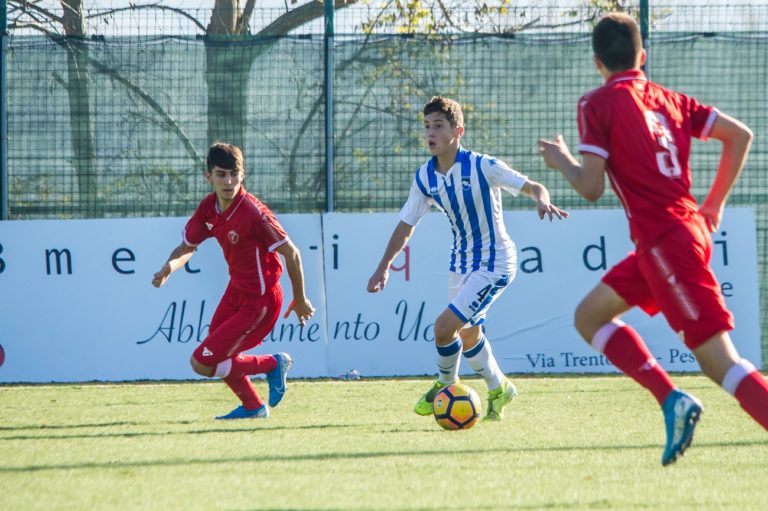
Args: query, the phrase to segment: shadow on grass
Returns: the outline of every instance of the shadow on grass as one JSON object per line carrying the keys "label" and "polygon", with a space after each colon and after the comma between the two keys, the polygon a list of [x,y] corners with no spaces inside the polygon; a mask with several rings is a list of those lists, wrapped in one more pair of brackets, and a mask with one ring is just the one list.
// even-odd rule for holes
{"label": "shadow on grass", "polygon": [[88,423],[66,424],[29,424],[13,426],[0,426],[0,432],[7,431],[22,431],[55,430],[84,429],[124,426],[144,426],[144,427],[156,425],[189,425],[202,421],[199,419],[191,419],[187,420],[163,421],[162,422],[148,421],[121,421]]}
{"label": "shadow on grass", "polygon": [[44,430],[57,430],[80,429],[108,427],[125,426],[134,426],[147,425],[144,423],[133,421],[117,421],[113,422],[94,423],[74,424],[65,425],[63,424],[33,424],[14,426],[0,426],[0,432],[5,431],[21,431]]}
{"label": "shadow on grass", "polygon": [[[615,503],[604,499],[590,502],[552,502],[544,504],[525,504],[517,505],[506,503],[503,509],[508,510],[531,510],[554,509],[570,509],[574,510],[579,509],[593,510],[606,509],[615,509]],[[393,508],[399,511],[433,511],[437,509],[447,510],[456,509],[464,511],[467,507],[458,505],[454,507],[450,506],[432,507],[401,507],[399,505]],[[307,508],[299,508],[291,507],[290,511],[348,511],[348,508],[329,508],[325,507]],[[471,509],[474,511],[499,511],[499,506],[480,506],[472,505]],[[286,508],[245,508],[241,511],[285,511]],[[647,509],[647,504],[641,503],[634,505],[622,502],[622,509],[630,509],[634,508]]]}
{"label": "shadow on grass", "polygon": [[[427,450],[403,452],[384,451],[362,452],[337,452],[313,454],[279,455],[268,455],[221,458],[192,458],[118,462],[114,461],[86,463],[62,464],[46,464],[0,467],[0,473],[13,473],[51,471],[91,470],[95,469],[104,470],[155,467],[170,467],[200,465],[214,465],[234,463],[244,463],[307,462],[350,459],[380,459],[406,457],[418,457],[470,455],[478,455],[478,449],[466,449],[462,450],[453,450],[448,453],[444,450]],[[494,448],[492,454],[506,453],[511,454],[559,452],[580,452],[630,450],[657,450],[661,447],[657,443],[637,445],[571,445],[546,447]],[[724,448],[762,446],[768,446],[768,441],[729,441],[727,442],[698,442],[695,447],[698,450],[710,448]],[[227,433],[237,430],[222,430]]]}
{"label": "shadow on grass", "polygon": [[[273,426],[243,427],[223,427],[175,431],[133,431],[85,434],[31,435],[0,436],[0,442],[7,441],[30,440],[62,440],[85,439],[128,438],[153,437],[167,437],[173,435],[191,435],[233,433],[253,433],[262,431],[311,430],[316,430],[336,428],[354,428],[360,426],[353,424],[310,424],[297,426]],[[55,429],[43,426],[34,426],[21,429],[25,431]],[[153,425],[148,423],[115,423],[111,425],[133,425],[147,427]],[[81,426],[69,426],[60,428],[100,427],[102,426],[83,425]],[[189,424],[189,422],[181,422],[177,424]],[[163,424],[174,424],[165,421]]]}

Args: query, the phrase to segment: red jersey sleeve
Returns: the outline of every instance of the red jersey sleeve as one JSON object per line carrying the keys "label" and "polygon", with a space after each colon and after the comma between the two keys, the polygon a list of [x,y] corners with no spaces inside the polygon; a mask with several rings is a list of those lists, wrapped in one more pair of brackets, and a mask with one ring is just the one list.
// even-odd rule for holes
{"label": "red jersey sleeve", "polygon": [[609,139],[603,127],[610,124],[606,122],[601,122],[601,114],[594,103],[590,102],[588,97],[584,96],[579,100],[577,120],[580,139],[580,143],[578,149],[581,154],[585,152],[595,154],[607,160],[609,155]]}
{"label": "red jersey sleeve", "polygon": [[718,111],[713,107],[701,104],[693,97],[683,96],[688,114],[691,121],[691,136],[704,140],[708,138],[712,127],[717,117]]}
{"label": "red jersey sleeve", "polygon": [[206,222],[205,220],[208,200],[203,200],[185,226],[183,233],[183,242],[189,246],[197,246],[207,239],[213,236],[212,230],[206,226]]}
{"label": "red jersey sleeve", "polygon": [[266,207],[260,208],[259,214],[254,223],[254,235],[261,239],[271,252],[288,241],[288,236],[286,232],[278,221],[273,212]]}

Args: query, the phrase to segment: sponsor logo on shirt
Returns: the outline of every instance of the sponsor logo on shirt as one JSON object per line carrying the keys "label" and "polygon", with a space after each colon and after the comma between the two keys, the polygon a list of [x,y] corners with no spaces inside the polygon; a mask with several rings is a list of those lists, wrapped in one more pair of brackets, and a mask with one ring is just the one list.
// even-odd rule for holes
{"label": "sponsor logo on shirt", "polygon": [[213,228],[213,224],[206,222],[205,223],[205,224],[208,230],[212,230]]}
{"label": "sponsor logo on shirt", "polygon": [[213,356],[213,352],[212,352],[206,347],[205,346],[202,352],[202,356],[207,357]]}
{"label": "sponsor logo on shirt", "polygon": [[236,244],[239,240],[239,236],[237,232],[233,230],[230,230],[228,234],[228,239],[231,244]]}

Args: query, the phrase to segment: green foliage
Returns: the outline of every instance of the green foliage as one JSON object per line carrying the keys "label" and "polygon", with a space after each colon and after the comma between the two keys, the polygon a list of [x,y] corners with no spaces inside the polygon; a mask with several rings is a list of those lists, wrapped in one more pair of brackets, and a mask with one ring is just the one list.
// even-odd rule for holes
{"label": "green foliage", "polygon": [[499,18],[508,14],[511,0],[496,0],[492,2],[477,0],[426,1],[421,0],[390,0],[376,4],[377,9],[371,17],[363,21],[360,26],[363,33],[419,34],[423,35],[454,32],[498,32]]}
{"label": "green foliage", "polygon": [[[664,468],[659,464],[664,439],[662,417],[654,400],[626,377],[533,377],[514,377],[521,394],[509,407],[503,423],[481,423],[469,431],[442,431],[430,417],[417,417],[410,409],[429,380],[290,381],[288,395],[267,421],[217,422],[211,418],[234,407],[234,398],[221,382],[142,383],[95,385],[0,386],[3,423],[0,427],[0,491],[4,509],[43,510],[227,509],[358,510],[533,510],[658,509],[759,511],[768,508],[765,473],[768,442],[765,431],[754,423],[726,393],[701,376],[679,376],[676,381],[703,400],[706,410],[692,448],[675,466]],[[486,388],[480,379],[465,380],[484,397]],[[264,380],[257,382],[257,389],[266,395]]]}

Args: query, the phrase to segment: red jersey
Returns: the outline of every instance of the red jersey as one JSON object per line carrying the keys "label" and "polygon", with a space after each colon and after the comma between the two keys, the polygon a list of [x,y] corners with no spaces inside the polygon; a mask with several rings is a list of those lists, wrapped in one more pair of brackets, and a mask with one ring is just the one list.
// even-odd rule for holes
{"label": "red jersey", "polygon": [[186,225],[183,233],[184,241],[188,246],[197,246],[208,238],[215,236],[223,251],[224,257],[228,264],[231,284],[238,289],[261,296],[278,284],[279,278],[282,272],[282,266],[275,249],[288,242],[288,236],[269,208],[241,187],[240,192],[224,213],[219,211],[216,194],[212,193],[203,199],[195,212]]}
{"label": "red jersey", "polygon": [[699,103],[693,98],[664,88],[648,80],[641,70],[630,70],[613,75],[605,85],[586,94],[578,102],[578,123],[580,138],[579,152],[596,154],[606,160],[606,169],[613,189],[623,204],[629,221],[631,238],[640,247],[654,242],[673,226],[686,221],[697,211],[697,204],[690,191],[691,181],[689,158],[692,137],[706,139],[717,117],[717,110]]}

